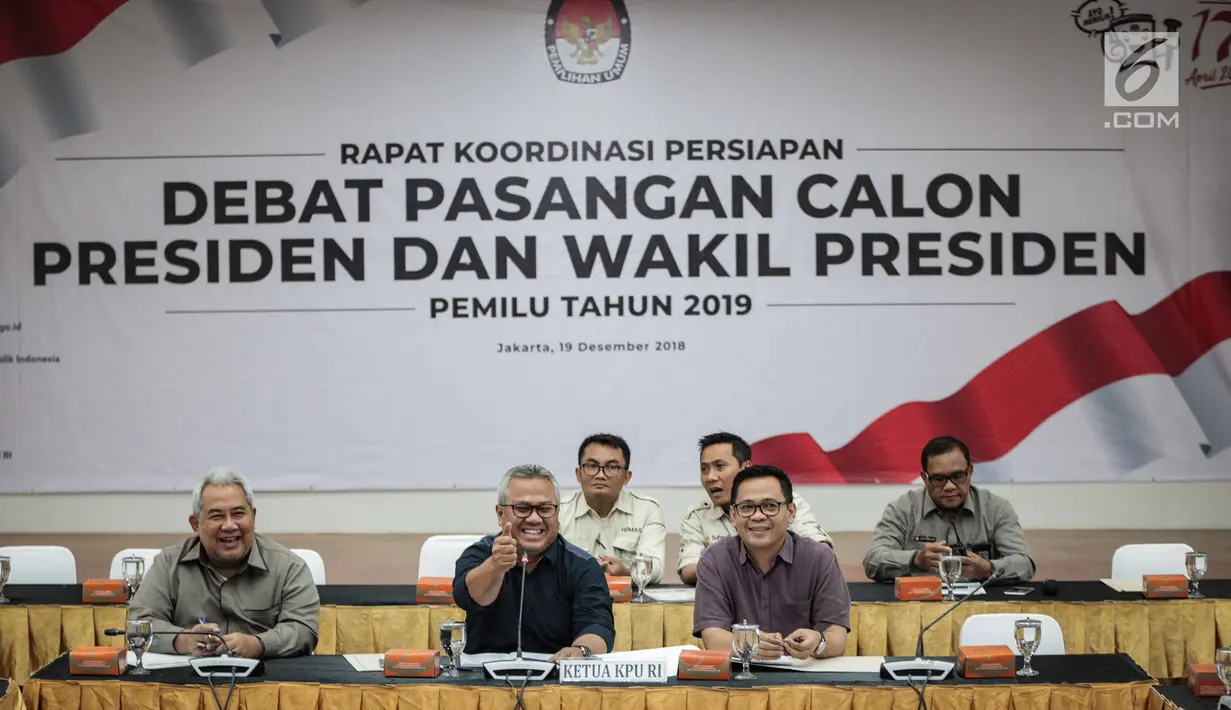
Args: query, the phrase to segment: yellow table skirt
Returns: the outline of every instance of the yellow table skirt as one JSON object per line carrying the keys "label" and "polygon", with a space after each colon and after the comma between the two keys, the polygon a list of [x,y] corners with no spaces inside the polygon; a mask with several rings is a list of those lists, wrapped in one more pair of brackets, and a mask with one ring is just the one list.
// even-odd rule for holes
{"label": "yellow table skirt", "polygon": [[[562,687],[558,686],[528,687],[524,697],[526,710],[857,710],[914,710],[918,696],[908,688],[808,686],[802,685],[744,689],[724,689],[707,685],[661,688]],[[238,686],[230,707],[244,710],[511,710],[515,702],[515,692],[505,688],[438,685],[366,686],[323,685],[303,683],[269,683]],[[1149,682],[1128,684],[959,686],[932,687],[927,690],[927,705],[935,710],[1162,710]],[[28,710],[209,710],[214,707],[209,688],[112,681],[28,682],[24,694]],[[225,688],[219,698],[225,702]]]}
{"label": "yellow table skirt", "polygon": [[16,682],[10,680],[6,693],[0,699],[0,710],[27,710],[27,706],[24,704],[22,693]]}
{"label": "yellow table skirt", "polygon": [[[1127,602],[970,602],[961,607],[925,635],[925,652],[931,655],[956,655],[958,633],[965,618],[978,613],[1022,612],[1052,615],[1063,629],[1067,654],[1126,653],[1155,678],[1185,677],[1188,663],[1213,663],[1215,649],[1231,645],[1231,600],[1140,601]],[[0,674],[24,682],[32,672],[71,648],[92,645],[121,645],[122,637],[103,636],[105,628],[122,628],[127,608],[119,606],[13,606],[0,606]],[[438,648],[438,634],[429,632],[443,620],[464,618],[457,607],[419,605],[396,607],[324,606],[321,610],[318,654],[371,653],[396,648]],[[852,640],[847,647],[847,655],[913,655],[920,629],[948,607],[945,603],[896,602],[890,603],[855,603],[852,608]],[[692,636],[692,606],[680,604],[616,604],[616,651],[698,643]]]}

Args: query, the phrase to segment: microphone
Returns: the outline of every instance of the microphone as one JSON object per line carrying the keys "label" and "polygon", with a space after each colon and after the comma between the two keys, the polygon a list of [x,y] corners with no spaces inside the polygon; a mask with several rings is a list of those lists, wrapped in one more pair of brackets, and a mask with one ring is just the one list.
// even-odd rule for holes
{"label": "microphone", "polygon": [[522,572],[517,627],[517,652],[512,658],[487,662],[483,664],[484,670],[493,678],[506,681],[520,680],[524,683],[529,680],[541,680],[547,677],[556,667],[555,663],[524,658],[522,644],[523,617],[525,602],[525,589],[528,566],[528,553],[524,550],[519,550]]}
{"label": "microphone", "polygon": [[[260,659],[250,659],[232,655],[224,637],[218,633],[207,631],[151,631],[152,636],[203,636],[217,639],[222,644],[223,654],[217,657],[192,657],[188,662],[198,675],[206,677],[217,675],[228,677],[248,677],[262,666]],[[128,636],[124,629],[112,628],[104,631],[105,636]]]}
{"label": "microphone", "polygon": [[886,661],[881,668],[881,675],[890,679],[899,680],[932,679],[941,680],[949,676],[956,663],[934,659],[924,659],[923,654],[923,641],[925,633],[960,606],[972,598],[987,585],[1003,576],[1003,570],[996,570],[970,593],[954,604],[922,629],[918,638],[915,658],[895,661]]}
{"label": "microphone", "polygon": [[[223,647],[223,655],[230,656],[230,650],[224,638],[220,635],[214,632],[204,631],[151,631],[152,635],[159,636],[169,636],[173,637],[184,636],[204,636],[217,639]],[[109,636],[128,636],[125,629],[111,628],[104,631],[104,635]]]}

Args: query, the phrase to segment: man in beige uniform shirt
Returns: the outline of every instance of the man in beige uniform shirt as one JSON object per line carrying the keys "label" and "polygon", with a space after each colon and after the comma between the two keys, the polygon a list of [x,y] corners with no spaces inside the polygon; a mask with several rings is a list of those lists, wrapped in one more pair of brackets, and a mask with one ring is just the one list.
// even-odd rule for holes
{"label": "man in beige uniform shirt", "polygon": [[625,488],[632,474],[629,468],[631,454],[629,446],[623,438],[609,434],[595,434],[585,439],[579,448],[576,475],[581,490],[573,494],[562,503],[559,513],[561,533],[568,541],[597,558],[607,576],[630,576],[633,557],[639,553],[650,561],[650,584],[659,583],[662,578],[665,557],[666,529],[658,500],[634,493]]}
{"label": "man in beige uniform shirt", "polygon": [[[229,469],[213,469],[196,485],[189,522],[196,536],[163,550],[152,563],[130,605],[128,619],[151,619],[154,632],[211,631],[221,635],[232,655],[248,658],[288,657],[311,654],[318,639],[319,598],[312,576],[303,560],[278,543],[254,532],[256,512],[251,491],[243,475]],[[200,656],[223,653],[222,645],[212,637],[155,635],[150,651]]]}
{"label": "man in beige uniform shirt", "polygon": [[896,576],[937,575],[941,555],[953,552],[963,557],[962,576],[970,580],[985,580],[995,570],[1003,570],[1000,581],[1006,583],[1028,581],[1034,576],[1035,566],[1016,513],[1008,501],[971,485],[973,469],[968,448],[962,441],[950,436],[939,436],[928,442],[921,453],[923,486],[906,493],[888,505],[876,529],[863,563],[867,577],[877,581],[892,581]]}
{"label": "man in beige uniform shirt", "polygon": [[[681,581],[687,584],[696,584],[696,567],[702,552],[711,542],[737,535],[737,530],[731,519],[729,512],[732,481],[738,472],[751,466],[751,448],[745,440],[731,433],[719,432],[702,437],[699,442],[701,481],[709,497],[694,505],[681,521],[680,531],[681,535],[678,568]],[[795,518],[788,529],[796,534],[834,547],[832,540],[815,519],[807,502],[799,494],[794,494]]]}

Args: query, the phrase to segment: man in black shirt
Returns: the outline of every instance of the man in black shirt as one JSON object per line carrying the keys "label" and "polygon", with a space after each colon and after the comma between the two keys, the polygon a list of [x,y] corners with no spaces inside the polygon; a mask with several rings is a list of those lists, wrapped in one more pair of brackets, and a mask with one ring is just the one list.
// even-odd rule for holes
{"label": "man in black shirt", "polygon": [[523,651],[552,654],[552,660],[606,653],[613,647],[615,634],[611,598],[605,576],[597,560],[558,535],[559,490],[553,475],[541,466],[525,465],[508,470],[501,482],[496,509],[501,535],[489,535],[468,548],[458,559],[453,588],[454,602],[466,612],[467,654],[515,652],[517,645],[517,621],[521,595],[523,555],[526,566],[522,644]]}

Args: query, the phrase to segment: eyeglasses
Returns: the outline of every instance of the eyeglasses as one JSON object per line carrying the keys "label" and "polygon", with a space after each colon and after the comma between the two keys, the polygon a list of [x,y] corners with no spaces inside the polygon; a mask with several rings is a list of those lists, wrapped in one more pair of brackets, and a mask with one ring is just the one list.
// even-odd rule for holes
{"label": "eyeglasses", "polygon": [[524,519],[529,517],[533,512],[537,512],[540,518],[546,519],[554,517],[559,507],[557,504],[547,503],[537,505],[525,504],[504,504],[499,507],[510,508],[516,517]]}
{"label": "eyeglasses", "polygon": [[768,517],[772,517],[778,514],[785,502],[783,501],[766,501],[761,503],[743,502],[739,503],[734,506],[735,511],[740,517],[751,518],[758,509]]}
{"label": "eyeglasses", "polygon": [[615,477],[625,470],[625,467],[615,463],[608,463],[604,465],[600,465],[596,463],[587,462],[582,463],[580,467],[583,473],[589,476],[596,476],[601,470],[609,477]]}
{"label": "eyeglasses", "polygon": [[969,473],[965,471],[961,471],[946,475],[940,474],[923,474],[926,478],[929,485],[936,487],[943,487],[949,482],[959,485],[965,482],[969,477]]}

